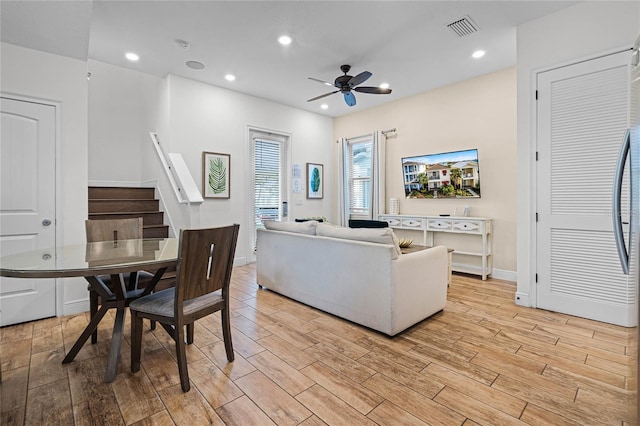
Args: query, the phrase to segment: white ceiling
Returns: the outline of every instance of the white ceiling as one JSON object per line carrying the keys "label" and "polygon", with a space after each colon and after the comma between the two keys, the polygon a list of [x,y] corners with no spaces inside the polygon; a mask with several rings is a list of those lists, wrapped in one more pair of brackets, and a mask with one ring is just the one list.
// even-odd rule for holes
{"label": "white ceiling", "polygon": [[[1,0],[0,5],[0,38],[5,42],[80,59],[92,59],[160,76],[170,73],[271,100],[280,103],[334,117],[395,100],[514,65],[516,61],[516,26],[576,3],[567,1],[191,1],[21,1]],[[305,102],[310,98],[329,92],[331,88],[308,79],[312,77],[331,82],[341,74],[339,66],[343,64],[352,64],[351,76],[367,70],[374,74],[364,85],[375,86],[387,81],[393,90],[391,95],[356,94],[357,106],[349,108],[339,93],[314,102]],[[479,32],[460,38],[445,25],[469,15],[479,28]],[[288,47],[279,45],[276,38],[283,34],[289,34],[294,40]],[[206,66],[202,71],[186,68],[185,61],[199,61]],[[141,56],[136,64],[123,58],[126,51],[133,51]],[[470,56],[477,49],[487,50],[484,58],[477,60]],[[187,40],[192,45],[186,51],[176,43],[176,39]],[[237,76],[236,82],[227,82],[223,76],[229,72]],[[322,103],[329,104],[327,111],[319,108]]]}

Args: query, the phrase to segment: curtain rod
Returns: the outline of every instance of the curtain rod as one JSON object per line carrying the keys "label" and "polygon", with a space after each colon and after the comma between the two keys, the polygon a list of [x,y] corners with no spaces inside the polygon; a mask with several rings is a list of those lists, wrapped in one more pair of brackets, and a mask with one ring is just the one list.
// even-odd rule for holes
{"label": "curtain rod", "polygon": [[[384,135],[386,135],[388,133],[394,133],[396,132],[396,128],[393,128],[391,129],[386,130],[380,132]],[[340,141],[341,140],[336,140],[336,143],[339,143]]]}

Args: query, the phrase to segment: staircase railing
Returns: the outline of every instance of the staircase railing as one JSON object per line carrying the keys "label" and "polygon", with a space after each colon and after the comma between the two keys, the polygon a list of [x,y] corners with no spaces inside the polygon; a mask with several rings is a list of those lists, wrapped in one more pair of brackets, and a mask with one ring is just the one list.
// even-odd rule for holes
{"label": "staircase railing", "polygon": [[176,220],[176,224],[179,228],[194,227],[200,227],[200,218],[199,207],[204,201],[196,184],[181,154],[177,153],[165,153],[155,132],[150,132],[150,137],[165,175],[176,197],[173,202],[163,197],[162,202],[169,207],[167,204],[172,203],[174,208],[167,208],[168,212],[175,209],[179,210]]}

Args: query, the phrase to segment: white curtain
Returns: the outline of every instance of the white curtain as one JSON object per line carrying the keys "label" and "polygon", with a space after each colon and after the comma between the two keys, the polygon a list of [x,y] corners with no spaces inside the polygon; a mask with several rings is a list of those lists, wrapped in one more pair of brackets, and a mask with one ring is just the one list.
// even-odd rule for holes
{"label": "white curtain", "polygon": [[386,164],[386,136],[380,131],[375,131],[373,134],[373,151],[372,194],[371,219],[377,220],[379,214],[385,214],[386,197],[385,194],[386,180],[385,176]]}
{"label": "white curtain", "polygon": [[347,163],[348,155],[347,153],[348,147],[346,138],[342,138],[338,141],[339,147],[339,165],[338,188],[338,225],[347,227],[349,214],[349,200],[347,180]]}

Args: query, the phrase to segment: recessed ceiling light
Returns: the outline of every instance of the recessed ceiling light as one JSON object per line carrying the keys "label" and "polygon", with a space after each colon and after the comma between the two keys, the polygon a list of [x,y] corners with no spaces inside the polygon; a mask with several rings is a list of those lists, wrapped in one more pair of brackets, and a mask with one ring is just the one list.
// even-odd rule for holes
{"label": "recessed ceiling light", "polygon": [[232,81],[233,81],[237,78],[234,75],[230,74],[226,74],[225,77],[226,80],[231,82]]}
{"label": "recessed ceiling light", "polygon": [[129,52],[125,54],[125,57],[130,61],[135,62],[139,60],[139,56],[136,54],[132,52]]}
{"label": "recessed ceiling light", "polygon": [[292,41],[291,37],[286,35],[283,35],[278,38],[278,42],[282,45],[289,45]]}
{"label": "recessed ceiling light", "polygon": [[326,109],[324,110],[328,109],[328,105],[327,104],[323,104],[319,107],[322,109]]}
{"label": "recessed ceiling light", "polygon": [[383,83],[379,85],[380,88],[385,89],[389,88],[389,84],[387,83]]}
{"label": "recessed ceiling light", "polygon": [[196,61],[187,61],[186,64],[186,66],[192,69],[199,70],[204,69],[205,67],[205,65],[200,62]]}
{"label": "recessed ceiling light", "polygon": [[483,57],[485,55],[486,51],[482,50],[476,50],[472,55],[472,57],[477,59]]}

